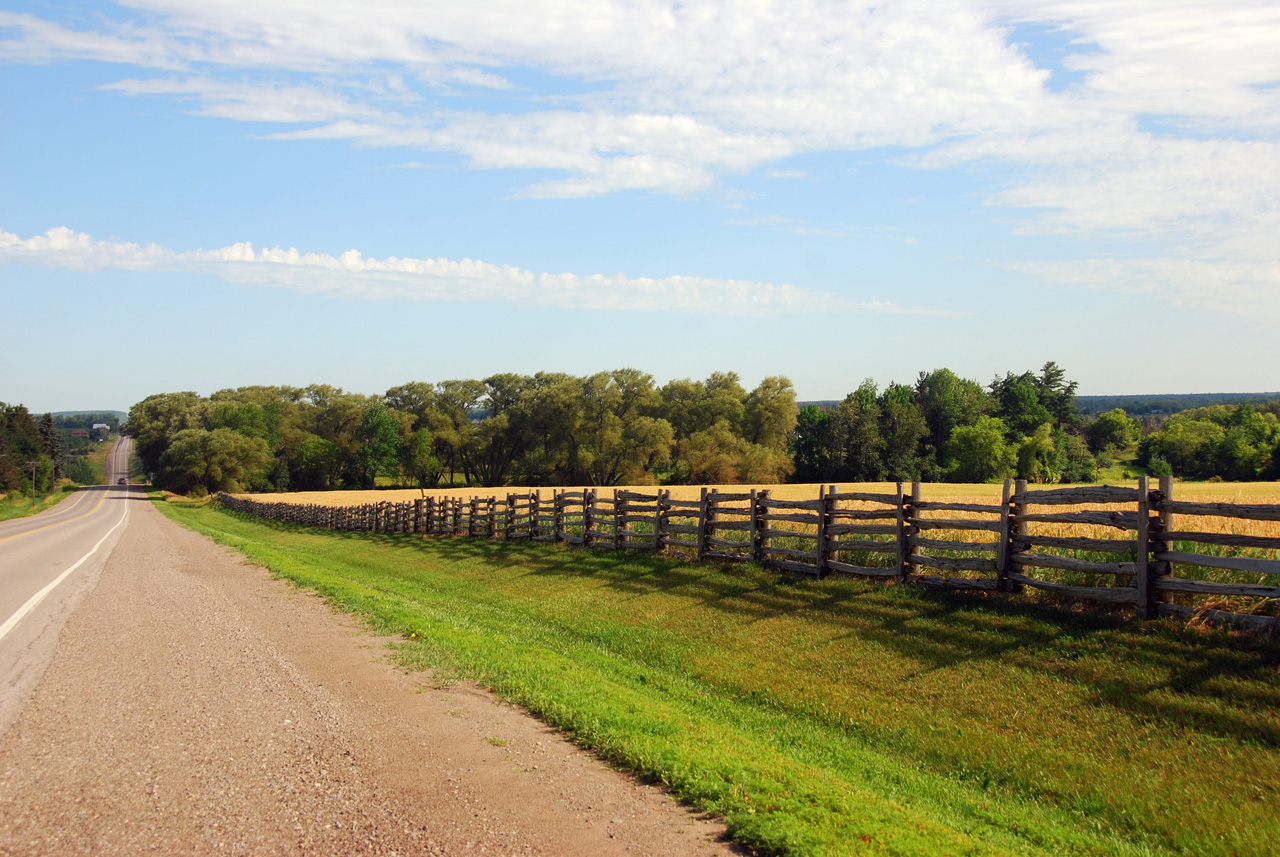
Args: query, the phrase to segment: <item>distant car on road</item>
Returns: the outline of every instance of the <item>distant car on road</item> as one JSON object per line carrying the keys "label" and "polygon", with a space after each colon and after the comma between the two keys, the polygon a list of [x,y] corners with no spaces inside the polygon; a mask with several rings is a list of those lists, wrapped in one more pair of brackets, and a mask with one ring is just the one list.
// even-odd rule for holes
{"label": "distant car on road", "polygon": [[127,485],[128,481],[126,477],[120,477],[117,481],[117,485]]}

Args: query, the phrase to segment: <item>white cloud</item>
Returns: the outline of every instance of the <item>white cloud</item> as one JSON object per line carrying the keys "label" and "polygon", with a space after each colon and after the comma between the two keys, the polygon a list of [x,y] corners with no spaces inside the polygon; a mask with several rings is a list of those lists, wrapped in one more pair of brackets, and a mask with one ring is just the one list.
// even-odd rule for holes
{"label": "white cloud", "polygon": [[[1025,231],[1157,238],[1207,257],[1225,246],[1244,247],[1256,258],[1273,238],[1280,188],[1280,8],[1268,0],[1110,0],[907,0],[830,3],[807,0],[678,4],[654,0],[424,2],[384,0],[363,3],[238,0],[132,0],[115,16],[88,25],[0,11],[0,58],[31,63],[83,58],[154,70],[151,77],[121,81],[113,87],[136,98],[176,97],[207,116],[282,125],[276,141],[319,138],[462,154],[477,169],[544,169],[556,173],[523,191],[533,197],[596,196],[629,189],[691,195],[714,190],[726,176],[762,171],[768,178],[799,177],[768,166],[801,153],[893,147],[903,162],[930,169],[978,163],[998,165],[1005,183],[990,189],[989,202],[1025,211]],[[1068,43],[1063,65],[1080,77],[1063,92],[1048,87],[1051,70],[1037,67],[1013,34],[1020,24],[1056,30]],[[539,91],[519,82],[526,69],[548,83]],[[491,101],[466,100],[473,89],[502,96]]]}
{"label": "white cloud", "polygon": [[63,226],[26,239],[0,229],[0,261],[87,270],[107,268],[203,272],[231,281],[285,288],[304,293],[365,300],[482,301],[555,306],[572,309],[678,311],[727,315],[757,316],[791,313],[861,310],[901,314],[950,315],[946,310],[907,307],[876,300],[858,303],[827,293],[790,285],[680,275],[664,277],[561,273],[542,273],[470,259],[370,258],[353,249],[336,256],[281,248],[257,249],[245,242],[210,250],[176,251],[158,245],[98,240]]}
{"label": "white cloud", "polygon": [[127,79],[101,87],[134,96],[153,95],[171,95],[197,100],[199,115],[262,123],[296,123],[358,118],[382,118],[383,112],[371,106],[357,103],[331,90],[315,86],[255,85],[242,82],[226,82],[205,78],[154,78],[145,80]]}
{"label": "white cloud", "polygon": [[[799,152],[887,145],[919,147],[991,127],[1025,127],[1046,75],[1027,62],[985,15],[965,3],[906,0],[890,4],[831,4],[801,0],[771,0],[749,5],[724,1],[682,6],[651,0],[627,3],[487,2],[426,4],[413,0],[365,3],[273,3],[256,0],[148,0],[139,21],[79,31],[17,15],[0,21],[21,36],[5,46],[11,60],[76,56],[76,39],[119,46],[116,55],[88,44],[79,55],[160,69],[179,64],[202,70],[168,94],[193,99],[207,115],[312,126],[285,132],[279,138],[350,137],[365,145],[400,145],[464,153],[481,168],[544,168],[570,174],[531,189],[531,195],[596,195],[633,187],[680,194],[709,189],[722,175],[746,172]],[[386,107],[374,93],[383,77],[415,82],[446,98],[462,85],[515,93],[510,71],[528,68],[581,94],[523,93],[530,110],[458,111],[429,98],[417,111],[374,117],[352,109],[359,79],[366,111]],[[307,96],[256,73],[309,77],[308,87],[333,89],[331,99]],[[154,85],[121,87],[134,95],[163,93]]]}
{"label": "white cloud", "polygon": [[1273,326],[1280,321],[1280,259],[1261,261],[1243,261],[1215,259],[1140,258],[1131,259],[1104,258],[1069,262],[1046,262],[1036,261],[1005,263],[1003,267],[1031,274],[1049,281],[1092,288],[1148,294],[1186,308],[1228,313],[1254,322]]}

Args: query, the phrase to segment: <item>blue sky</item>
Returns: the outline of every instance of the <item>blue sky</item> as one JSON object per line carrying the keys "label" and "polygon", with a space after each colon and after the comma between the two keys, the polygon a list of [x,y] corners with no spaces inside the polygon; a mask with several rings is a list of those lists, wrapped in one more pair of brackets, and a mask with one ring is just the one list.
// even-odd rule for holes
{"label": "blue sky", "polygon": [[262,384],[329,383],[372,394],[404,382],[547,370],[581,374],[634,365],[660,382],[732,369],[751,387],[766,375],[788,375],[802,399],[840,399],[868,376],[885,385],[943,365],[979,381],[1057,360],[1088,394],[1280,390],[1280,9],[1273,3],[1016,2],[494,3],[147,0],[126,4],[15,2],[0,11],[0,304],[6,322],[0,399],[44,410],[127,407],[149,393]]}

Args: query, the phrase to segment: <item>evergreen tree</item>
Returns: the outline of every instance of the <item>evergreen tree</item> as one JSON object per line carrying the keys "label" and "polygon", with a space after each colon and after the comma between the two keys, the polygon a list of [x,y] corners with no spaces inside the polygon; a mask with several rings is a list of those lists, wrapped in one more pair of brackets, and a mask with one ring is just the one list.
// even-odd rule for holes
{"label": "evergreen tree", "polygon": [[52,464],[52,478],[54,482],[62,478],[65,468],[65,451],[60,432],[58,431],[51,413],[46,413],[41,421],[39,430],[44,449]]}

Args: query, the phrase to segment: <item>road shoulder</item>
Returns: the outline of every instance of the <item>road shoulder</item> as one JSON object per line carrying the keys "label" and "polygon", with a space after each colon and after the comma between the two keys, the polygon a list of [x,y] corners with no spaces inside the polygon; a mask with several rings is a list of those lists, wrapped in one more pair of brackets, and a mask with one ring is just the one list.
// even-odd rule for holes
{"label": "road shoulder", "polygon": [[659,790],[610,769],[535,719],[472,686],[435,687],[429,675],[409,674],[389,663],[387,645],[317,598],[242,562],[234,553],[170,522],[148,505],[138,509],[96,586],[65,626],[53,660],[23,713],[0,743],[0,853],[115,853],[151,848],[188,853],[381,853],[708,854],[734,851],[720,841],[724,825],[698,818]]}

